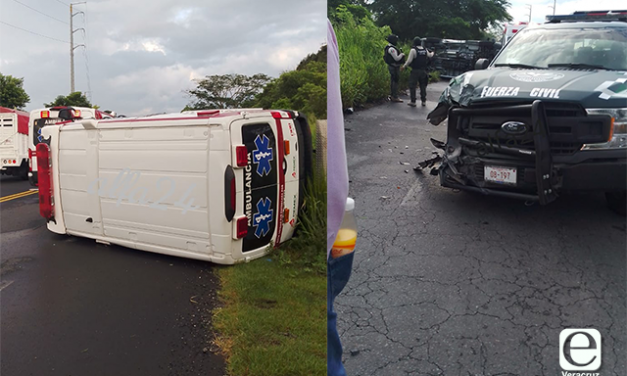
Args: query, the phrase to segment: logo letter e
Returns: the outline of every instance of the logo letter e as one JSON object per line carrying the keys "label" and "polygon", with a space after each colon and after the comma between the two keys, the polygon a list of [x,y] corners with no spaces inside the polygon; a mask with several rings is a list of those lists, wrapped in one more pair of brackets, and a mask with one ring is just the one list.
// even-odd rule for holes
{"label": "logo letter e", "polygon": [[560,352],[559,356],[560,366],[563,370],[570,371],[595,371],[599,369],[601,365],[601,336],[598,330],[594,329],[564,329],[560,334]]}

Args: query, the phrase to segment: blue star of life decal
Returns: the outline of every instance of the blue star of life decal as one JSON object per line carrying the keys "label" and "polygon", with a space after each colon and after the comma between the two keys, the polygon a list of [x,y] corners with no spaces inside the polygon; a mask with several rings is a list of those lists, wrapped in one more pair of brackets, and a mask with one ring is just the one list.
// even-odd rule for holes
{"label": "blue star of life decal", "polygon": [[37,139],[38,139],[39,142],[42,142],[44,138],[43,137],[41,134],[42,129],[40,128],[39,128],[37,133],[38,135]]}
{"label": "blue star of life decal", "polygon": [[258,212],[253,215],[253,227],[255,227],[255,235],[258,239],[264,236],[270,231],[270,223],[273,219],[273,210],[271,209],[272,201],[268,198],[261,199],[257,202],[256,206]]}
{"label": "blue star of life decal", "polygon": [[265,135],[263,135],[263,138],[258,135],[254,142],[257,149],[253,151],[253,161],[257,166],[256,171],[259,176],[263,176],[269,174],[272,168],[270,163],[273,159],[273,149],[269,147],[270,143],[270,139]]}

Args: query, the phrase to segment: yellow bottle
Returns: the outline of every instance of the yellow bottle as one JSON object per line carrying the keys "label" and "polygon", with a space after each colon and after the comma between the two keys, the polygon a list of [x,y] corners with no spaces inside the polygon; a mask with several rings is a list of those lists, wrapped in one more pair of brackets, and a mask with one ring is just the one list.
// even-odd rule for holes
{"label": "yellow bottle", "polygon": [[346,202],[345,213],[341,225],[332,248],[331,255],[334,258],[353,252],[356,244],[357,234],[357,229],[354,215],[355,201],[351,198],[347,198],[347,204]]}

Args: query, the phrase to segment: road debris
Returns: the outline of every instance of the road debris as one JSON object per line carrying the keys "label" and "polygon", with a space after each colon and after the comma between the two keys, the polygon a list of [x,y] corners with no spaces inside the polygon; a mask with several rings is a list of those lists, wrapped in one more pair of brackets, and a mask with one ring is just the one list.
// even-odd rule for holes
{"label": "road debris", "polygon": [[421,162],[413,169],[416,171],[420,171],[426,168],[428,168],[432,167],[438,162],[442,160],[442,158],[437,152],[433,152],[433,156],[432,157]]}

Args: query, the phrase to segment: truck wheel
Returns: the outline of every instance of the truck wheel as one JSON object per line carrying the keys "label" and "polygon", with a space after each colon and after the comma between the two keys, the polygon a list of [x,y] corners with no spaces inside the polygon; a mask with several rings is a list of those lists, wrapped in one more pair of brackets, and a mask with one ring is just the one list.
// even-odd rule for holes
{"label": "truck wheel", "polygon": [[28,174],[29,171],[28,162],[23,162],[19,170],[19,176],[21,179],[22,180],[27,180],[29,179]]}
{"label": "truck wheel", "polygon": [[608,207],[613,211],[620,215],[625,216],[627,209],[627,190],[622,192],[606,192],[606,199]]}

